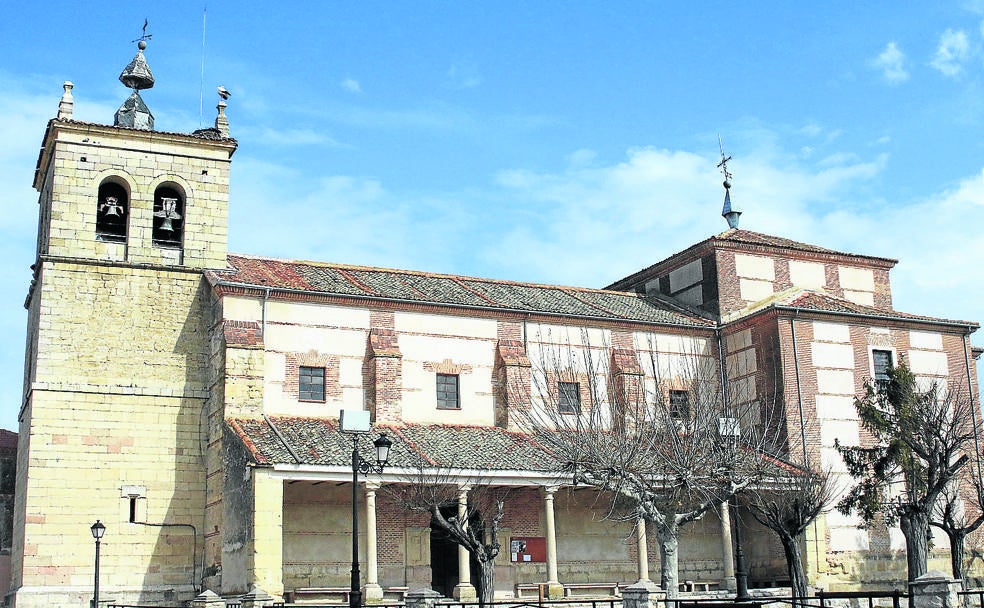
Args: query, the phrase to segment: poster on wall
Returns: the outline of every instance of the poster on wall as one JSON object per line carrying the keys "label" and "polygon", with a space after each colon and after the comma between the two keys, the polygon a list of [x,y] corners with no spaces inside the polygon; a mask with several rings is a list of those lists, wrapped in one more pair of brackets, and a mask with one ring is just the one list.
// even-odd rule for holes
{"label": "poster on wall", "polygon": [[510,558],[511,562],[546,563],[546,548],[545,537],[512,537],[510,544]]}

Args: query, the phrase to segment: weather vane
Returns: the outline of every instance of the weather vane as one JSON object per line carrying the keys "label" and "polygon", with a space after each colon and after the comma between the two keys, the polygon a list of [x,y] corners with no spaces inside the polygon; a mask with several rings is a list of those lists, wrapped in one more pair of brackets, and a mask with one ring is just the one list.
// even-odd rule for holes
{"label": "weather vane", "polygon": [[144,42],[152,38],[152,34],[147,34],[148,21],[146,17],[142,29],[142,35],[138,38],[130,42]]}
{"label": "weather vane", "polygon": [[729,189],[732,175],[728,170],[726,164],[728,161],[732,160],[732,156],[726,156],[723,147],[723,143],[719,134],[719,147],[721,155],[721,162],[717,166],[722,172],[725,178],[724,187]]}

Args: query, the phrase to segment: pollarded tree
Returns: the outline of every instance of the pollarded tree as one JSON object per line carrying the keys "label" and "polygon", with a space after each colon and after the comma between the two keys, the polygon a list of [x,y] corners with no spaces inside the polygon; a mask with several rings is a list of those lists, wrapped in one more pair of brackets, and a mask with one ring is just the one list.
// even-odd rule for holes
{"label": "pollarded tree", "polygon": [[808,593],[807,579],[803,561],[803,534],[812,522],[832,503],[835,492],[828,473],[802,469],[778,475],[764,483],[743,492],[744,504],[758,522],[775,532],[783,546],[793,597],[806,597]]}
{"label": "pollarded tree", "polygon": [[571,341],[535,334],[530,341],[541,345],[530,353],[533,403],[519,415],[519,425],[554,457],[558,471],[563,471],[574,483],[593,487],[612,496],[608,516],[633,520],[641,516],[658,538],[661,560],[661,585],[671,599],[678,596],[678,548],[680,529],[703,517],[769,473],[774,460],[763,457],[763,449],[781,444],[781,433],[771,420],[774,409],[737,390],[722,390],[716,349],[675,347],[667,354],[650,345],[641,356],[590,343],[587,330]]}
{"label": "pollarded tree", "polygon": [[965,543],[966,537],[980,527],[984,520],[984,489],[979,469],[974,470],[970,467],[965,467],[960,476],[952,483],[945,488],[935,506],[930,524],[942,530],[947,534],[950,546],[951,566],[953,577],[961,581],[966,589],[967,585],[965,578]]}
{"label": "pollarded tree", "polygon": [[868,526],[881,515],[888,524],[898,523],[906,542],[908,581],[927,573],[929,527],[934,508],[945,490],[956,478],[968,459],[966,452],[973,442],[975,421],[969,400],[956,392],[942,390],[937,382],[922,389],[912,371],[903,363],[888,370],[887,380],[866,383],[864,394],[854,400],[861,426],[873,436],[874,444],[869,447],[836,445],[850,474],[859,481],[838,504],[838,509],[845,514],[857,512]]}
{"label": "pollarded tree", "polygon": [[408,510],[429,513],[431,527],[468,552],[478,564],[479,578],[475,586],[480,606],[486,606],[494,600],[494,561],[500,552],[499,532],[509,489],[491,485],[480,473],[453,466],[438,467],[420,458],[399,483],[385,486],[385,491]]}

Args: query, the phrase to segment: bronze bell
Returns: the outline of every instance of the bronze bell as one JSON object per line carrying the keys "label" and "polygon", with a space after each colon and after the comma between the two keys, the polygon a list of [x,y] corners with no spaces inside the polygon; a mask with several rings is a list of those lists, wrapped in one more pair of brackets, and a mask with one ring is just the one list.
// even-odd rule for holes
{"label": "bronze bell", "polygon": [[181,215],[176,212],[177,203],[178,199],[171,197],[161,197],[161,211],[155,212],[153,216],[162,218],[160,229],[167,231],[174,231],[172,220],[181,219]]}
{"label": "bronze bell", "polygon": [[122,205],[119,204],[117,197],[111,196],[105,197],[104,202],[100,207],[100,211],[104,213],[105,217],[114,216],[119,217],[123,215]]}

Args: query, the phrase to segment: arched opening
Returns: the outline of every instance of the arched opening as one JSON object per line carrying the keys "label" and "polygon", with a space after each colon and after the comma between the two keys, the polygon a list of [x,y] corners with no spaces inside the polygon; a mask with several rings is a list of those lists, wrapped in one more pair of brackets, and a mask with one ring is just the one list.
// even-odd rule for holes
{"label": "arched opening", "polygon": [[129,196],[125,187],[114,181],[106,180],[99,186],[97,198],[96,229],[97,239],[110,242],[126,242],[129,211]]}
{"label": "arched opening", "polygon": [[155,246],[171,248],[180,248],[182,244],[185,199],[183,195],[177,188],[168,185],[159,187],[155,192],[154,198],[152,239]]}

